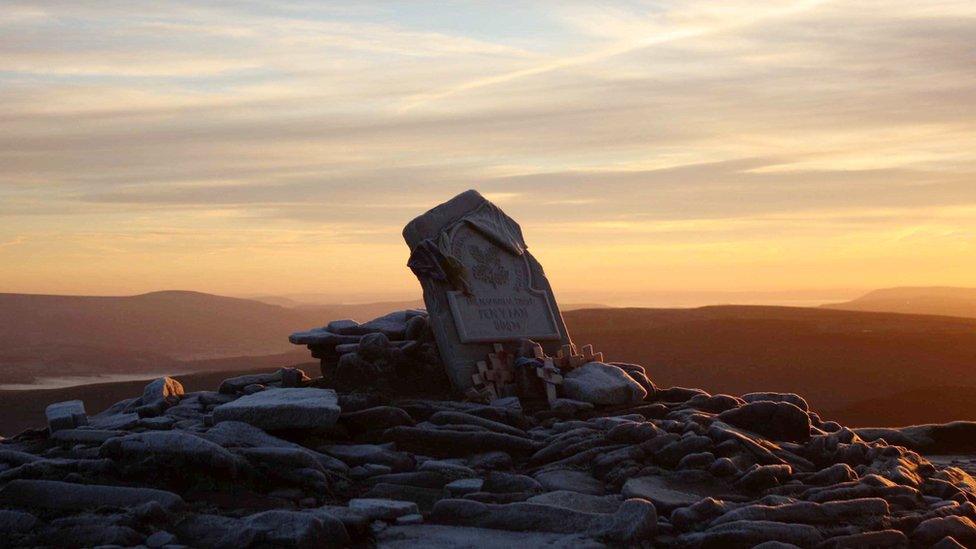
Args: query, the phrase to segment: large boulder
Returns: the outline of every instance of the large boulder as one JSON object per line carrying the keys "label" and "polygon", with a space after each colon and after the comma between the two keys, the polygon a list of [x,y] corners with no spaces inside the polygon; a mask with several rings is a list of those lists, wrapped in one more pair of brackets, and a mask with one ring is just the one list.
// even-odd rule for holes
{"label": "large boulder", "polygon": [[809,441],[811,424],[808,414],[795,405],[787,402],[757,401],[723,412],[718,416],[720,420],[731,425],[756,433],[775,441],[804,442]]}
{"label": "large boulder", "polygon": [[590,362],[566,374],[562,386],[562,391],[565,396],[572,399],[598,405],[617,405],[641,402],[648,394],[646,389],[619,367],[599,362]]}
{"label": "large boulder", "polygon": [[267,390],[244,396],[234,401],[219,406],[214,409],[213,416],[215,422],[230,421],[239,421],[270,431],[296,429],[327,430],[334,426],[341,412],[335,391],[329,389],[307,388],[282,388]]}

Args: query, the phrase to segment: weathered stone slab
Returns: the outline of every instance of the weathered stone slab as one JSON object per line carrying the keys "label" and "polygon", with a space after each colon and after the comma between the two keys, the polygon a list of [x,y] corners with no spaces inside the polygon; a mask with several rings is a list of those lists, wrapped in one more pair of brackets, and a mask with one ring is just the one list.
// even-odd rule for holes
{"label": "weathered stone slab", "polygon": [[83,402],[79,400],[70,400],[51,404],[46,407],[45,414],[47,419],[50,432],[55,432],[62,429],[70,429],[88,424],[88,419]]}
{"label": "weathered stone slab", "polygon": [[520,339],[532,339],[542,344],[547,353],[554,354],[570,339],[549,284],[541,266],[527,250],[519,225],[476,191],[471,190],[457,196],[411,221],[404,229],[403,235],[411,251],[410,266],[421,282],[431,325],[449,377],[455,388],[461,390],[471,387],[477,361],[484,360],[494,343],[504,343],[507,349],[514,352]]}
{"label": "weathered stone slab", "polygon": [[337,422],[340,412],[336,393],[329,389],[307,388],[282,388],[270,389],[242,397],[214,409],[213,417],[215,422],[230,421],[240,421],[267,430],[304,429],[329,429]]}
{"label": "weathered stone slab", "polygon": [[0,505],[23,508],[73,510],[92,509],[104,506],[127,508],[150,502],[158,503],[166,510],[177,510],[184,505],[182,498],[174,493],[155,489],[97,485],[90,485],[44,480],[21,480],[12,481],[0,490]]}

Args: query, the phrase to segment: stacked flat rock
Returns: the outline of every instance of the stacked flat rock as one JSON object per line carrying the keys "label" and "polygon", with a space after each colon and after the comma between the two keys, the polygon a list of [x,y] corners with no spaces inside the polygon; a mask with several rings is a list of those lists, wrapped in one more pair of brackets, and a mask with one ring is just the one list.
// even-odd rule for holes
{"label": "stacked flat rock", "polygon": [[399,384],[418,379],[425,379],[427,384],[445,377],[429,325],[427,312],[418,308],[393,312],[361,324],[352,319],[335,320],[322,327],[292,334],[289,339],[293,344],[306,345],[321,364],[322,375],[325,381],[344,391],[391,391]]}
{"label": "stacked flat rock", "polygon": [[796,394],[758,393],[737,397],[684,388],[658,389],[642,377],[644,400],[608,405],[561,400],[552,408],[509,400],[491,405],[455,401],[394,398],[377,401],[317,386],[294,370],[226,380],[217,391],[185,392],[167,377],[149,384],[144,392],[87,419],[79,402],[51,408],[51,430],[30,431],[0,442],[0,546],[289,547],[375,546],[380,547],[604,547],[963,547],[976,545],[976,482],[964,468],[933,463],[912,449],[938,448],[948,453],[971,444],[974,423],[856,431],[822,419]]}

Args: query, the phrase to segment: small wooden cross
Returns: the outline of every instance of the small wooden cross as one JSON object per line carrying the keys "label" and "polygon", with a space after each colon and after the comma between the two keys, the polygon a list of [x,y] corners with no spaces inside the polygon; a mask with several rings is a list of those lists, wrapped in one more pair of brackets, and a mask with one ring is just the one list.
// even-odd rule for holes
{"label": "small wooden cross", "polygon": [[590,344],[582,346],[582,350],[581,359],[583,364],[590,362],[604,362],[604,356],[602,352],[598,353],[593,353],[593,346]]}
{"label": "small wooden cross", "polygon": [[476,362],[477,372],[472,375],[472,382],[479,395],[488,395],[490,400],[496,399],[500,389],[513,383],[515,378],[514,371],[514,356],[505,350],[502,344],[496,343],[493,347],[495,352],[489,353],[487,361],[480,361]]}
{"label": "small wooden cross", "polygon": [[547,399],[551,406],[558,397],[556,389],[556,385],[562,384],[563,377],[551,358],[547,357],[543,366],[536,368],[536,374],[544,383],[546,389]]}
{"label": "small wooden cross", "polygon": [[570,371],[590,362],[596,361],[603,362],[603,353],[594,353],[592,345],[585,345],[582,349],[582,353],[577,352],[576,346],[572,344],[562,345],[554,359],[555,364],[564,371]]}

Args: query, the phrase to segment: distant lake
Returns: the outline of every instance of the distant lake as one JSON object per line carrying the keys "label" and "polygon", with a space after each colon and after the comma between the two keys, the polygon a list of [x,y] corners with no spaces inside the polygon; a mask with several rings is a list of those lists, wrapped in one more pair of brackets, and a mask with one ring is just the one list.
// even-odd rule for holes
{"label": "distant lake", "polygon": [[27,390],[55,389],[94,384],[147,380],[170,375],[177,375],[171,372],[158,373],[120,374],[113,374],[86,376],[37,377],[33,383],[12,383],[6,384],[0,383],[0,390],[8,390],[12,391]]}

